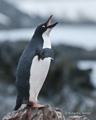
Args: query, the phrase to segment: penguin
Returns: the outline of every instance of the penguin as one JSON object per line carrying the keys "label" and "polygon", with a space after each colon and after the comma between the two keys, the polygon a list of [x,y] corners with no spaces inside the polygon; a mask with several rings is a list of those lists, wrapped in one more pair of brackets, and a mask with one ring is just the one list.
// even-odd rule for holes
{"label": "penguin", "polygon": [[38,104],[38,96],[41,89],[48,73],[50,66],[52,58],[53,60],[54,58],[54,53],[51,47],[51,42],[49,36],[51,31],[53,27],[55,27],[58,22],[55,23],[50,25],[51,20],[52,18],[52,14],[47,21],[47,22],[44,23],[39,25],[36,29],[33,36],[31,40],[24,50],[19,60],[17,68],[16,77],[16,84],[18,95],[17,93],[16,105],[14,109],[15,110],[19,109],[23,103],[24,104],[31,105],[33,109],[34,108],[39,108],[45,106],[43,105]]}

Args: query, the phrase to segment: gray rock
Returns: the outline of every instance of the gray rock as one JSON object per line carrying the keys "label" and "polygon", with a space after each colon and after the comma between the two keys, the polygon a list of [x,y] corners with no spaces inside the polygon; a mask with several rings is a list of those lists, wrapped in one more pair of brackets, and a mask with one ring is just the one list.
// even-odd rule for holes
{"label": "gray rock", "polygon": [[30,119],[35,120],[65,120],[65,119],[60,109],[53,108],[48,105],[43,108],[37,108],[33,109],[30,107],[26,107],[23,109],[18,111],[14,111],[10,113],[9,113],[1,120],[32,120]]}

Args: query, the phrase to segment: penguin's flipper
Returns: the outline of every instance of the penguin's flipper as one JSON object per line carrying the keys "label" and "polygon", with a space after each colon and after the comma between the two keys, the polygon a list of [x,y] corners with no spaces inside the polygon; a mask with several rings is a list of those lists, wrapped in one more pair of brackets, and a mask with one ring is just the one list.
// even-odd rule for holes
{"label": "penguin's flipper", "polygon": [[16,106],[15,106],[14,110],[16,110],[20,108],[22,104],[22,99],[18,94],[16,102]]}
{"label": "penguin's flipper", "polygon": [[54,53],[52,49],[48,48],[43,48],[45,49],[37,50],[37,54],[40,60],[41,57],[42,60],[49,57],[53,59],[54,61]]}

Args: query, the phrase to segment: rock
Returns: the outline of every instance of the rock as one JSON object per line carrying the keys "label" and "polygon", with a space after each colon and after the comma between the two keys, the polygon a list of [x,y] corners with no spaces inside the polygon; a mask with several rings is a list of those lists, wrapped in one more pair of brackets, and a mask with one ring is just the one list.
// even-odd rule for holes
{"label": "rock", "polygon": [[28,106],[23,109],[17,111],[13,111],[13,112],[7,114],[2,120],[65,120],[65,119],[60,109],[50,107],[48,104],[47,106],[46,106],[43,108],[38,109],[38,108],[33,109],[29,106]]}

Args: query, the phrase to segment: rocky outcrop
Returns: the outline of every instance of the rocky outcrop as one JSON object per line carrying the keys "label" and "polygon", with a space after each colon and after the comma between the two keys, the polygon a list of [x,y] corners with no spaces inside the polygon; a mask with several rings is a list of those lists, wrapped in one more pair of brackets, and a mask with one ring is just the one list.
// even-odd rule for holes
{"label": "rocky outcrop", "polygon": [[[42,108],[37,108],[33,109],[29,106],[28,106],[23,109],[16,111],[12,111],[14,112],[9,113],[5,116],[4,116],[2,120],[65,120],[65,118],[61,110],[57,108],[53,108],[48,105]],[[85,116],[69,116],[69,119],[67,120],[90,120]]]}
{"label": "rocky outcrop", "polygon": [[33,109],[30,107],[29,106],[24,108],[24,109],[18,111],[14,111],[10,113],[9,113],[1,120],[65,120],[65,119],[60,109],[50,107],[48,104],[47,106],[46,106],[43,108],[38,109],[38,108]]}

